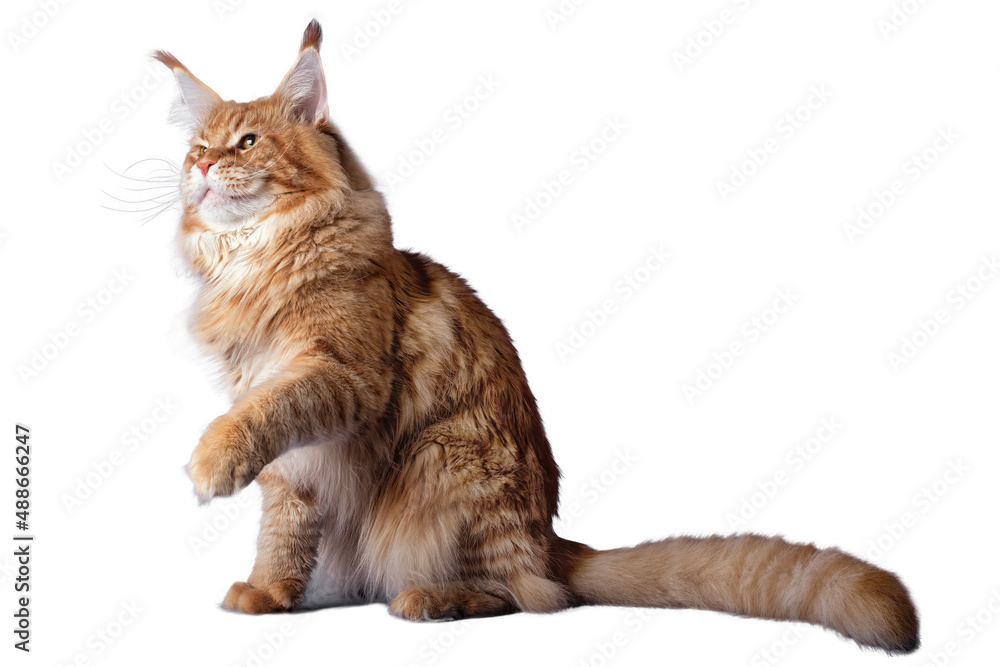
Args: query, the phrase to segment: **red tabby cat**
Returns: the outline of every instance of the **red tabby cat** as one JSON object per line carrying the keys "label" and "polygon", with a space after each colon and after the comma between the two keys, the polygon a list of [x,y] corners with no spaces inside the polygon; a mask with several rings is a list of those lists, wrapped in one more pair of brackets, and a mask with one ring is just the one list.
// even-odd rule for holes
{"label": "red tabby cat", "polygon": [[226,609],[256,614],[349,601],[387,601],[391,613],[409,620],[450,619],[521,612],[549,612],[590,604],[706,609],[823,625],[865,645],[899,653],[919,646],[917,612],[898,577],[846,553],[755,535],[671,539],[601,552],[554,534],[559,474],[532,393],[505,327],[461,278],[423,255],[395,249],[385,200],[329,116],[328,93],[320,58],[321,27],[314,20],[305,31],[297,60],[273,94],[247,103],[224,101],[170,54],[157,51],[156,58],[173,71],[181,93],[173,115],[193,132],[181,173],[183,214],[178,236],[181,252],[202,283],[193,321],[194,335],[221,361],[235,404],[207,427],[186,468],[201,500],[234,494],[256,479],[265,498],[256,561],[247,581],[234,583],[222,603]]}

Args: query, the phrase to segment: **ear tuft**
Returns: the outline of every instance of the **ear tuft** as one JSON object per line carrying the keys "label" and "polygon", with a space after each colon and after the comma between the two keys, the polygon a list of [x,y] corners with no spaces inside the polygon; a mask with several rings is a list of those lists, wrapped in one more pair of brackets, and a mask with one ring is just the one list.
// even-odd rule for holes
{"label": "ear tuft", "polygon": [[322,41],[322,31],[318,20],[314,18],[308,25],[305,30],[300,47],[300,51],[310,48],[314,48],[319,51]]}
{"label": "ear tuft", "polygon": [[171,108],[169,121],[193,131],[205,122],[213,109],[218,105],[222,103],[222,99],[210,88],[193,75],[178,59],[168,52],[164,51],[155,51],[152,57],[171,69],[178,86],[179,96],[174,102]]}
{"label": "ear tuft", "polygon": [[178,59],[169,52],[161,50],[157,50],[151,56],[172,70],[176,68],[185,68]]}
{"label": "ear tuft", "polygon": [[318,124],[329,120],[329,114],[326,83],[321,60],[318,50],[322,40],[322,33],[319,23],[314,19],[307,27],[303,36],[301,50],[295,63],[285,76],[274,95],[284,100],[292,116],[307,123]]}

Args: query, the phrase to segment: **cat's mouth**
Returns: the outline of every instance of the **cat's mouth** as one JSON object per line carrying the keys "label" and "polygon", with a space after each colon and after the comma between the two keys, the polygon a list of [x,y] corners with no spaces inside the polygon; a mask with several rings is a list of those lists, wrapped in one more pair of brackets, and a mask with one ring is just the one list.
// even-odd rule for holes
{"label": "cat's mouth", "polygon": [[210,179],[206,179],[194,184],[193,192],[191,192],[193,203],[197,204],[212,203],[231,203],[247,199],[250,193],[242,192],[231,186],[216,182]]}
{"label": "cat's mouth", "polygon": [[202,216],[214,221],[228,223],[247,218],[254,214],[260,206],[260,192],[234,190],[224,186],[203,182],[190,194],[190,200]]}
{"label": "cat's mouth", "polygon": [[198,202],[201,205],[223,205],[235,203],[247,199],[247,196],[230,193],[208,187],[204,191],[200,196]]}

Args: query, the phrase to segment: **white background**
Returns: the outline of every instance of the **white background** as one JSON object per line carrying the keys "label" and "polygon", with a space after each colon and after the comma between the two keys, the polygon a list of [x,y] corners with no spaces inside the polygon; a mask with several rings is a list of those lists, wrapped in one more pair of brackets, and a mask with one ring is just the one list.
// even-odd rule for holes
{"label": "white background", "polygon": [[[358,54],[343,50],[388,2],[69,2],[65,3],[7,1],[2,26],[4,215],[0,219],[4,298],[3,429],[8,432],[0,491],[3,541],[13,534],[14,422],[32,428],[32,654],[12,650],[13,546],[1,550],[3,664],[191,664],[566,665],[731,664],[737,665],[982,664],[999,650],[997,612],[983,611],[978,631],[964,619],[1000,601],[995,510],[1000,280],[976,282],[984,260],[1000,252],[996,191],[1000,5],[982,0],[908,6],[887,35],[892,2],[658,2],[592,0],[552,26],[552,2],[406,1]],[[466,277],[507,324],[521,352],[563,473],[563,508],[576,503],[579,515],[562,523],[561,534],[605,549],[665,535],[731,532],[730,516],[745,508],[744,529],[850,550],[902,575],[921,611],[924,649],[909,658],[885,658],[816,628],[698,612],[594,608],[446,624],[412,624],[391,618],[381,605],[256,618],[224,613],[217,605],[232,582],[247,578],[254,554],[259,492],[252,486],[235,499],[198,507],[182,468],[206,423],[228,408],[211,363],[199,356],[185,329],[193,289],[172,250],[176,209],[140,225],[145,214],[114,199],[158,194],[114,172],[140,178],[166,175],[149,158],[182,159],[185,137],[165,120],[175,86],[147,57],[154,48],[169,49],[224,97],[245,100],[270,93],[296,56],[301,31],[314,15],[321,19],[332,115],[388,194],[398,245],[423,250]],[[903,192],[853,243],[844,229],[898,178]],[[522,230],[511,221],[565,168],[573,182]],[[395,189],[386,179],[439,127],[446,139]],[[742,331],[772,304],[779,290],[791,291],[795,304],[754,341]],[[844,426],[802,466],[786,457],[831,417]],[[616,118],[626,128],[583,171],[577,151]],[[896,369],[890,359],[940,309],[947,321]],[[485,75],[500,83],[460,124],[447,120]],[[692,403],[682,391],[702,370],[719,378]],[[755,172],[725,202],[718,190],[737,168]],[[639,270],[653,246],[671,253],[668,264],[649,275]],[[745,345],[726,370],[709,367],[734,341]],[[576,328],[591,334],[571,355],[556,352]],[[629,273],[647,281],[628,299],[614,286]],[[584,323],[609,298],[616,309],[597,329]],[[741,164],[767,145],[776,149],[759,168]],[[912,158],[926,152],[935,161],[914,180]],[[677,62],[691,39],[706,45],[687,63]],[[978,291],[960,307],[954,289],[965,284]],[[957,134],[944,153],[933,149],[936,135]],[[831,95],[807,108],[814,87]],[[88,153],[65,173],[70,152]]]}

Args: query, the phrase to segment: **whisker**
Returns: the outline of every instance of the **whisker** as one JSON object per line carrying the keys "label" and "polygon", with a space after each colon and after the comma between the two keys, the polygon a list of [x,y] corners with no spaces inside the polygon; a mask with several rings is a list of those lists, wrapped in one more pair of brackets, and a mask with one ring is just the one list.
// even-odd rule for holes
{"label": "whisker", "polygon": [[139,224],[146,224],[168,210],[177,208],[182,202],[181,186],[185,177],[179,165],[172,160],[156,157],[147,157],[136,161],[119,171],[104,162],[104,167],[121,180],[119,195],[102,189],[102,194],[112,202],[98,204],[103,209],[136,216]]}
{"label": "whisker", "polygon": [[171,178],[175,179],[180,176],[179,172],[175,172],[165,169],[157,169],[149,172],[149,176],[165,172],[168,175],[162,176],[157,176],[157,178]]}
{"label": "whisker", "polygon": [[173,183],[169,184],[166,184],[147,187],[139,188],[122,188],[123,190],[135,192],[154,190],[169,189],[176,189],[178,185],[177,183]]}
{"label": "whisker", "polygon": [[161,183],[168,184],[170,183],[179,184],[179,180],[176,178],[159,177],[155,178],[136,178],[117,173],[111,170],[113,174],[124,179],[144,183]]}
{"label": "whisker", "polygon": [[163,198],[168,197],[167,201],[180,200],[180,196],[173,193],[167,193],[144,199],[135,199],[133,200],[120,198],[102,190],[102,193],[106,196],[123,203],[133,204],[154,203],[163,203]]}
{"label": "whisker", "polygon": [[101,204],[100,207],[107,210],[125,213],[145,213],[145,212],[157,210],[164,207],[168,207],[174,202],[169,202],[165,204],[159,204],[155,206],[142,209],[121,209],[108,206]]}
{"label": "whisker", "polygon": [[159,211],[147,216],[138,222],[140,225],[144,225],[163,213],[173,208],[171,205],[161,207]]}
{"label": "whisker", "polygon": [[144,225],[157,217],[166,211],[172,208],[172,204],[169,204],[162,207],[156,212],[142,220],[140,224]]}
{"label": "whisker", "polygon": [[[129,170],[141,163],[151,161],[157,161],[166,164],[173,173],[179,173],[179,167],[172,161],[164,158],[153,157],[149,158],[145,158],[137,161],[128,166],[123,172],[127,174]],[[164,169],[162,166],[160,170]]]}
{"label": "whisker", "polygon": [[120,177],[132,181],[150,184],[151,183],[161,183],[165,185],[172,184],[178,185],[180,181],[177,179],[160,178],[144,179],[130,177],[117,174],[116,175]]}

